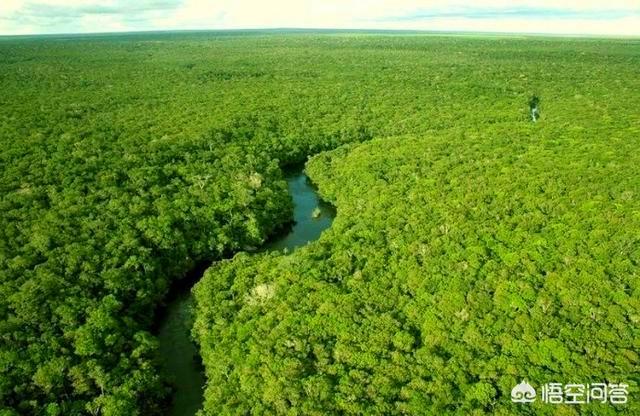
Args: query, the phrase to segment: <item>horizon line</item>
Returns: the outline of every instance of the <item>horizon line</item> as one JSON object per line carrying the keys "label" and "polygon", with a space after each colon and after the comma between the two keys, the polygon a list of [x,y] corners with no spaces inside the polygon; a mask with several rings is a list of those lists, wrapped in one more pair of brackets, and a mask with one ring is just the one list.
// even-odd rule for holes
{"label": "horizon line", "polygon": [[395,29],[373,28],[330,28],[282,27],[266,27],[264,28],[228,28],[218,29],[214,28],[198,29],[165,29],[133,30],[94,32],[63,32],[41,33],[17,34],[0,34],[0,38],[50,37],[61,36],[88,36],[136,34],[189,33],[200,32],[198,33],[215,32],[266,32],[289,31],[326,32],[377,32],[400,33],[439,34],[466,34],[464,35],[476,34],[480,35],[529,36],[580,38],[598,38],[609,39],[613,38],[628,39],[640,39],[640,34],[614,34],[592,33],[565,33],[543,32],[520,32],[498,31],[455,30],[423,29]]}

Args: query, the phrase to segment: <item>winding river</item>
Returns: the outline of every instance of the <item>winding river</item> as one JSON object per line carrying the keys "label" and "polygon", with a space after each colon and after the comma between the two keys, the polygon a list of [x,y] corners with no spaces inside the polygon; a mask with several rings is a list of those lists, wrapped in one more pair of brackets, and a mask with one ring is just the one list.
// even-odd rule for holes
{"label": "winding river", "polygon": [[[191,318],[191,288],[201,277],[208,265],[203,265],[189,274],[171,294],[167,306],[161,315],[158,334],[160,345],[160,353],[163,363],[163,371],[166,377],[173,382],[175,389],[172,405],[168,414],[172,416],[193,416],[202,405],[205,379],[197,348],[190,338]],[[285,172],[289,191],[294,203],[293,223],[286,232],[271,239],[259,251],[292,250],[318,238],[323,231],[330,226],[335,216],[334,208],[320,199],[301,167]]]}

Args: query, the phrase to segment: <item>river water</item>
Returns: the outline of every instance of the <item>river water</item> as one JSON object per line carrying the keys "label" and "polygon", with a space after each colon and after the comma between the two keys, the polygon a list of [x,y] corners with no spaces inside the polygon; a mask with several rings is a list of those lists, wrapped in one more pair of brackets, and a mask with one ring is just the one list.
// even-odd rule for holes
{"label": "river water", "polygon": [[[185,283],[170,295],[169,302],[162,316],[158,334],[160,345],[159,351],[163,362],[163,373],[174,384],[175,390],[172,404],[168,414],[172,416],[193,416],[202,405],[205,379],[197,348],[190,338],[190,330],[192,325],[191,308],[192,301],[191,288],[202,275],[206,267],[201,267],[185,279]],[[259,250],[264,251],[286,250],[290,252],[294,249],[318,238],[323,231],[330,226],[335,216],[334,208],[320,200],[314,188],[300,167],[285,173],[289,191],[294,203],[293,223],[289,229],[265,243]]]}

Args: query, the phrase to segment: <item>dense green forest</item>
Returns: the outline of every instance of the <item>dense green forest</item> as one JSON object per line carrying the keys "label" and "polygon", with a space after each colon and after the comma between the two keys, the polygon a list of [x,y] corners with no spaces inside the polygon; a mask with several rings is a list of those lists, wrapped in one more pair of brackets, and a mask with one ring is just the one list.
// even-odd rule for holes
{"label": "dense green forest", "polygon": [[[196,288],[195,335],[208,376],[203,414],[638,414],[640,290],[640,155],[640,41],[631,39],[578,39],[362,33],[211,32],[55,37],[0,38],[0,406],[1,415],[162,415],[171,396],[171,386],[160,374],[153,320],[173,284],[201,261],[216,261]],[[337,207],[337,219],[319,240],[290,254],[242,252],[259,245],[290,219],[292,207],[281,168],[310,158],[306,169],[323,196]],[[628,405],[515,405],[509,399],[511,388],[523,378],[533,382],[625,382],[631,386]],[[531,122],[531,99],[536,96],[539,120]]]}

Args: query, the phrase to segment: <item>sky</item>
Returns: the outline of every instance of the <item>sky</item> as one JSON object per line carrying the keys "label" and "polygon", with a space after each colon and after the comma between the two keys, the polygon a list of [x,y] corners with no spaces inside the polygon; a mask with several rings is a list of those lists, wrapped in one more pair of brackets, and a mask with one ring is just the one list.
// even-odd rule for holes
{"label": "sky", "polygon": [[130,31],[283,28],[398,29],[415,30],[609,35],[640,36],[640,0],[382,0],[126,0],[0,0],[0,35],[112,32]]}

